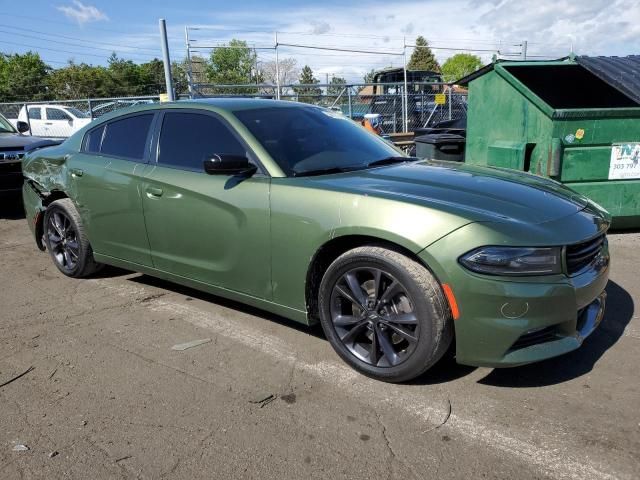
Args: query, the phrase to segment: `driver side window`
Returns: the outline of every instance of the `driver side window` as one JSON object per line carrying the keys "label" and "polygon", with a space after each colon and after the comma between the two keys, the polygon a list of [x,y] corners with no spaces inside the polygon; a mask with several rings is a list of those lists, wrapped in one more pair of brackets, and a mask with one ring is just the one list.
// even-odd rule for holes
{"label": "driver side window", "polygon": [[247,150],[223,122],[216,117],[206,114],[186,112],[168,112],[164,114],[159,141],[158,152],[158,165],[192,171],[203,172],[203,161],[215,154],[230,154],[247,156]]}
{"label": "driver side window", "polygon": [[62,110],[54,108],[46,108],[46,113],[48,121],[49,120],[71,120],[71,118],[67,113]]}

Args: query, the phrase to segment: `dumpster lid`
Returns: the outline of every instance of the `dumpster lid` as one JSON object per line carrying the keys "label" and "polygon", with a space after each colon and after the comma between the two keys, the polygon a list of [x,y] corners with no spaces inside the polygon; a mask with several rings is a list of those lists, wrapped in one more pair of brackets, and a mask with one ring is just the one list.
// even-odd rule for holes
{"label": "dumpster lid", "polygon": [[452,144],[465,143],[465,138],[460,135],[449,133],[429,133],[431,134],[422,135],[415,138],[414,137],[414,141],[418,143],[424,143],[437,145],[446,144]]}
{"label": "dumpster lid", "polygon": [[621,57],[612,56],[608,57],[602,56],[591,57],[587,56],[576,56],[575,61],[596,76],[640,104],[640,55],[629,55],[631,56]]}

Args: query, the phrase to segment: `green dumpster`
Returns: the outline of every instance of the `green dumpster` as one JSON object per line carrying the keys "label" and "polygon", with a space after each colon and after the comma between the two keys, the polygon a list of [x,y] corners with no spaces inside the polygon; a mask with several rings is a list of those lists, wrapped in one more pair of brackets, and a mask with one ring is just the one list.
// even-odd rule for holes
{"label": "green dumpster", "polygon": [[519,62],[496,62],[459,81],[469,87],[466,154],[464,162],[521,170],[553,178],[590,198],[608,210],[614,217],[613,226],[619,228],[639,227],[640,220],[640,56],[626,57],[580,57],[551,61]]}

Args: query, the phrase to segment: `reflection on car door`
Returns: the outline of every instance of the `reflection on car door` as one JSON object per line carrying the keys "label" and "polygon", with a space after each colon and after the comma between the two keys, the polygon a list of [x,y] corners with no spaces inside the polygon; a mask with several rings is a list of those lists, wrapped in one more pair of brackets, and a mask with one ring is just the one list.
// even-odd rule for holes
{"label": "reflection on car door", "polygon": [[144,222],[140,189],[141,177],[146,170],[150,151],[151,135],[154,113],[132,115],[103,124],[89,131],[84,139],[81,153],[69,158],[68,164],[73,180],[74,193],[84,219],[92,247],[96,253],[146,266],[152,266]]}
{"label": "reflection on car door", "polygon": [[143,188],[144,212],[152,257],[155,268],[205,283],[262,298],[270,297],[269,198],[270,179],[260,173],[251,176],[207,175],[203,169],[203,160],[215,154],[225,153],[252,156],[247,148],[221,118],[209,112],[171,109],[165,112],[159,121],[160,131],[157,147],[157,165],[148,172]]}

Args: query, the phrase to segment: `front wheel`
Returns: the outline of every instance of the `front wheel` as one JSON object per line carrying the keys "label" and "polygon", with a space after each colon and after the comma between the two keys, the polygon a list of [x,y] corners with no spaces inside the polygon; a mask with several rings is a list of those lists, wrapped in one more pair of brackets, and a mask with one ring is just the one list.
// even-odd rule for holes
{"label": "front wheel", "polygon": [[327,270],[320,285],[319,300],[321,323],[326,336],[340,357],[357,370],[376,379],[389,382],[402,382],[417,377],[428,369],[440,359],[451,343],[453,334],[449,310],[440,286],[433,276],[423,265],[395,251],[379,247],[370,246],[353,249],[338,257]]}
{"label": "front wheel", "polygon": [[102,266],[94,261],[92,250],[84,230],[81,218],[73,202],[68,197],[51,203],[46,210],[44,218],[44,238],[46,246],[55,265],[62,273],[69,277],[78,278],[89,276],[98,270]]}

